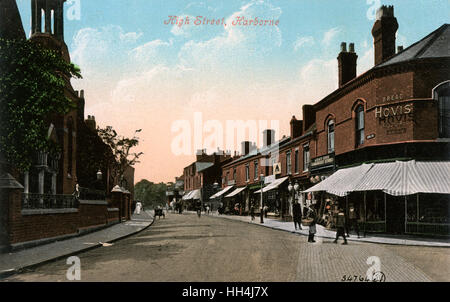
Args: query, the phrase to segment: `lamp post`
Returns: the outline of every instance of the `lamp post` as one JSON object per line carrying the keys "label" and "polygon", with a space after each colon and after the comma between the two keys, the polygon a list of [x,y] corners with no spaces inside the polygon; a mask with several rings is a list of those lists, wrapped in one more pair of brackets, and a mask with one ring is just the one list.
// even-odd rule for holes
{"label": "lamp post", "polygon": [[[215,195],[218,191],[219,185],[219,183],[217,181],[213,184],[214,192]],[[211,212],[213,211],[212,207],[210,208]]]}
{"label": "lamp post", "polygon": [[264,217],[263,219],[264,212],[263,195],[264,176],[264,174],[261,174],[260,176],[261,188],[260,203],[261,207],[260,222],[262,225],[264,222]]}

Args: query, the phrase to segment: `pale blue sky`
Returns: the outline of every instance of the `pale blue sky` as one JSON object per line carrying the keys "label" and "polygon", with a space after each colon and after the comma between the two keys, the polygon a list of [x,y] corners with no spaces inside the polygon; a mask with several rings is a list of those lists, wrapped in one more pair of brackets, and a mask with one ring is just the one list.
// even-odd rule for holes
{"label": "pale blue sky", "polygon": [[[374,62],[372,30],[375,11],[381,4],[394,5],[399,25],[397,44],[407,47],[449,21],[450,0],[297,0],[272,1],[268,0],[128,0],[68,0],[65,5],[66,15],[77,3],[81,3],[80,20],[65,19],[65,40],[69,48],[72,61],[80,66],[84,79],[73,81],[74,89],[85,89],[86,101],[86,114],[95,115],[100,126],[111,125],[120,133],[130,137],[136,129],[142,129],[140,151],[146,153],[136,170],[136,181],[145,178],[155,181],[169,181],[182,173],[182,168],[193,161],[195,149],[190,155],[182,156],[175,155],[171,147],[175,134],[170,130],[176,121],[187,120],[192,124],[194,112],[201,112],[204,120],[217,120],[223,123],[227,120],[278,120],[280,127],[276,136],[289,135],[289,121],[293,114],[301,119],[301,105],[315,103],[338,87],[337,58],[341,42],[354,42],[358,57],[358,75],[372,68]],[[169,15],[203,16],[229,19],[239,16],[279,19],[279,27],[188,26],[177,28],[163,24]],[[30,29],[30,0],[17,0],[26,32]],[[162,169],[160,163],[171,163]]]}

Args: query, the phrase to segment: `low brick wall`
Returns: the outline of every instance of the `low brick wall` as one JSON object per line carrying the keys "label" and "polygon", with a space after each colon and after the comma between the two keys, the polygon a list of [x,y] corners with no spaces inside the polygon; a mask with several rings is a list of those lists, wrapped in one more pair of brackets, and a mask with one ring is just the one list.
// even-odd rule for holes
{"label": "low brick wall", "polygon": [[93,227],[99,227],[118,222],[119,220],[119,210],[114,208],[108,208],[108,203],[105,201],[79,201],[79,208],[67,209],[29,210],[22,210],[21,200],[23,195],[20,190],[12,190],[7,194],[9,207],[8,220],[9,245],[39,240],[47,238],[53,238],[68,235],[74,235],[78,234],[80,230],[84,230]]}

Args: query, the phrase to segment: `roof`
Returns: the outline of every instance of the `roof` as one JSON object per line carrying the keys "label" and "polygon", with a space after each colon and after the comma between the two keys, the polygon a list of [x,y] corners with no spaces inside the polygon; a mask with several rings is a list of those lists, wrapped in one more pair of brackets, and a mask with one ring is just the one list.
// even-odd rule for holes
{"label": "roof", "polygon": [[389,65],[420,59],[450,57],[450,24],[444,24],[436,30],[431,33],[419,41],[402,51],[392,57],[386,61],[379,64],[375,68],[388,66]]}
{"label": "roof", "polygon": [[199,172],[203,171],[215,165],[213,164],[215,163],[207,162],[196,162],[195,165],[196,167],[196,171]]}
{"label": "roof", "polygon": [[26,38],[19,11],[15,0],[2,0],[0,3],[0,38],[11,39],[21,39],[25,40]]}

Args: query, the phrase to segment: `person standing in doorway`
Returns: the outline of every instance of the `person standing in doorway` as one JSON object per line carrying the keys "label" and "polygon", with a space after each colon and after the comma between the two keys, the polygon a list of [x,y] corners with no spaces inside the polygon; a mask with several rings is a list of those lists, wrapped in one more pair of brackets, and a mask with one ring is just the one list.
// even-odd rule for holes
{"label": "person standing in doorway", "polygon": [[348,221],[348,225],[347,235],[349,235],[348,231],[349,233],[353,228],[357,234],[358,238],[360,238],[358,222],[358,214],[353,204],[350,204],[349,208]]}
{"label": "person standing in doorway", "polygon": [[302,214],[301,210],[301,206],[299,202],[297,201],[296,201],[293,206],[293,218],[294,222],[295,230],[297,230],[297,224],[299,230],[302,230],[301,223]]}
{"label": "person standing in doorway", "polygon": [[342,236],[344,240],[344,243],[342,244],[346,245],[347,244],[347,240],[345,234],[345,216],[344,212],[341,207],[337,215],[336,222],[337,231],[335,240],[332,242],[337,243],[338,240],[340,236]]}

